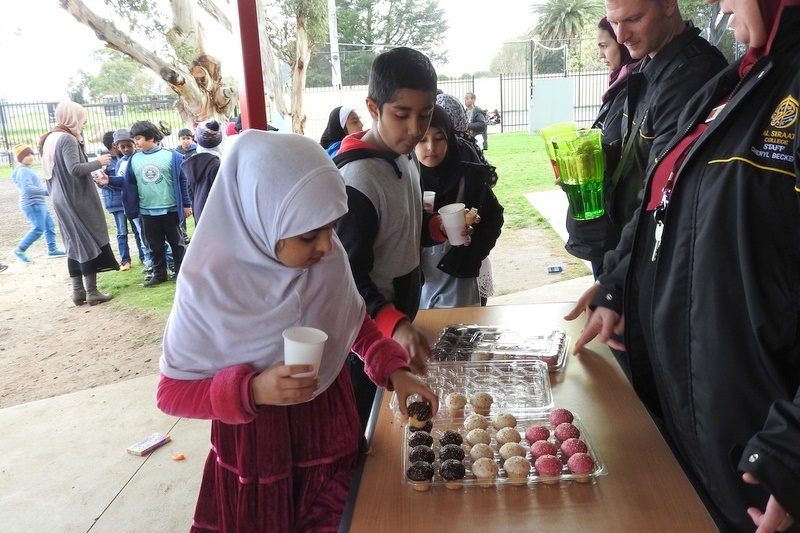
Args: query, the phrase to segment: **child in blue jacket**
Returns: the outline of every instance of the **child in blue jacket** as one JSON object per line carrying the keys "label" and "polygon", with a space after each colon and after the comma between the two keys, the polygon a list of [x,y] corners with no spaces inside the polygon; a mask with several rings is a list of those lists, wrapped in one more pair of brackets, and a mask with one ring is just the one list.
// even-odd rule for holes
{"label": "child in blue jacket", "polygon": [[35,171],[30,168],[35,159],[32,148],[24,143],[13,147],[13,152],[19,164],[12,173],[11,178],[20,190],[20,208],[31,223],[32,227],[12,252],[20,261],[30,264],[31,260],[25,251],[44,233],[48,251],[47,257],[65,257],[65,252],[57,248],[56,239],[55,224],[44,199],[50,195]]}

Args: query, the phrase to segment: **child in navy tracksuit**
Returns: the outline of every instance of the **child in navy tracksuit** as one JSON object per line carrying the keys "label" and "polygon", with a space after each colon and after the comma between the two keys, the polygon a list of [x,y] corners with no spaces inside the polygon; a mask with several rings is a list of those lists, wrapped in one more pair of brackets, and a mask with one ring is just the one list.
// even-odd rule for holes
{"label": "child in navy tracksuit", "polygon": [[[127,129],[119,129],[113,132],[109,149],[112,155],[112,163],[105,169],[109,180],[108,185],[100,185],[103,193],[104,204],[108,212],[114,216],[117,229],[118,245],[122,263],[121,270],[129,270],[131,260],[128,242],[128,221],[130,221],[130,228],[135,238],[140,261],[145,265],[145,269],[149,271],[151,267],[150,251],[143,234],[141,221],[139,217],[131,217],[124,211],[123,192],[124,174],[129,160],[135,149],[133,140]],[[104,136],[104,145],[107,140]]]}
{"label": "child in navy tracksuit", "polygon": [[44,234],[48,250],[48,257],[63,257],[66,253],[57,247],[56,241],[55,224],[44,199],[50,194],[42,184],[38,175],[30,167],[34,160],[34,153],[30,146],[21,143],[12,150],[19,164],[12,173],[11,178],[20,190],[20,208],[31,223],[32,227],[12,252],[21,261],[28,264],[31,260],[25,252],[36,240]]}

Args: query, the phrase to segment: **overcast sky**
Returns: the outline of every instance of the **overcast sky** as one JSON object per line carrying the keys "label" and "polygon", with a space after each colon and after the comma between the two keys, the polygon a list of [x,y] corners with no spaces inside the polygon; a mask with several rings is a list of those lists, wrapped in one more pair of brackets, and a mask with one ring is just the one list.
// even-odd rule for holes
{"label": "overcast sky", "polygon": [[[103,46],[89,28],[79,23],[60,7],[58,0],[32,0],[14,2],[3,0],[3,23],[0,33],[0,57],[4,57],[5,67],[0,80],[0,97],[12,102],[22,102],[40,100],[59,100],[65,97],[69,80],[80,69],[95,73],[98,67],[91,58],[93,52]],[[446,35],[445,46],[449,51],[449,64],[438,69],[443,73],[453,75],[486,70],[503,43],[523,33],[532,23],[531,5],[544,0],[440,0],[440,5],[444,7],[450,28]]]}

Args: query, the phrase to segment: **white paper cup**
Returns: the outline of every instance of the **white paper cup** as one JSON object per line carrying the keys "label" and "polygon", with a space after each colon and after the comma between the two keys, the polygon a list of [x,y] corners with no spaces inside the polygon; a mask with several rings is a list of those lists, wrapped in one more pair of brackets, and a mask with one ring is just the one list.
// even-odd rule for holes
{"label": "white paper cup", "polygon": [[464,244],[467,240],[466,236],[460,234],[466,229],[464,214],[465,204],[461,203],[453,203],[442,207],[438,211],[441,216],[450,244],[456,246]]}
{"label": "white paper cup", "polygon": [[433,212],[434,210],[435,195],[436,195],[435,191],[423,191],[423,204],[424,210],[429,212]]}
{"label": "white paper cup", "polygon": [[324,345],[328,337],[324,331],[310,327],[290,327],[283,331],[284,345],[284,360],[286,365],[314,365],[314,371],[304,373],[294,374],[293,377],[312,377],[317,375],[321,361]]}

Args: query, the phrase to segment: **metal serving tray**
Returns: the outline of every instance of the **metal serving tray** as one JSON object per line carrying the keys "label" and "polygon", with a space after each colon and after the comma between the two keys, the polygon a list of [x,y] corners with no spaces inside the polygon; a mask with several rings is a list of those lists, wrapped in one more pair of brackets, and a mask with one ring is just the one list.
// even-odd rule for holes
{"label": "metal serving tray", "polygon": [[541,333],[516,331],[496,326],[468,324],[454,324],[445,327],[431,348],[434,360],[439,362],[516,360],[521,361],[532,360],[546,363],[550,371],[562,371],[566,363],[569,344],[569,338],[563,328]]}

